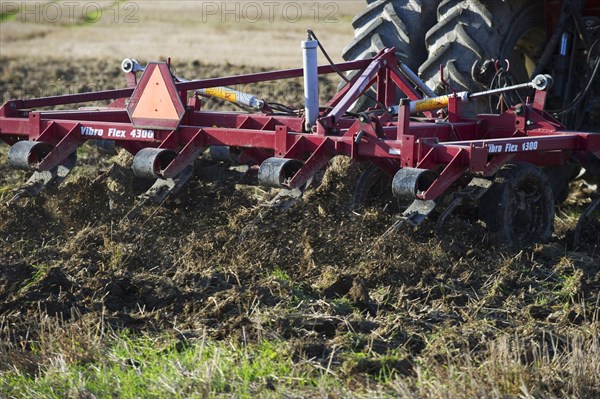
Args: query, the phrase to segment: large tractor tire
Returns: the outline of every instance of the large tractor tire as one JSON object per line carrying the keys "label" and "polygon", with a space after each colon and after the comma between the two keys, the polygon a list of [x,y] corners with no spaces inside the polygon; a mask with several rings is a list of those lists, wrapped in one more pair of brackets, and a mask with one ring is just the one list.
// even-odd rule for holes
{"label": "large tractor tire", "polygon": [[401,60],[415,72],[428,56],[424,41],[426,32],[436,21],[435,11],[440,0],[367,0],[368,5],[365,11],[354,18],[353,25],[355,32],[355,39],[344,49],[343,58],[348,61],[363,59],[372,57],[383,48],[390,47],[396,47]]}
{"label": "large tractor tire", "polygon": [[[510,73],[517,83],[529,81],[537,60],[540,56],[546,39],[546,34],[542,0],[510,0],[506,1],[488,0],[443,0],[438,7],[437,23],[427,32],[425,40],[428,51],[428,58],[419,68],[420,75],[427,85],[440,95],[449,91],[440,80],[440,65],[445,65],[445,73],[454,89],[458,91],[469,91],[474,92],[488,89],[494,78],[496,71],[494,60],[500,60],[499,65],[505,67],[504,59],[510,62]],[[477,113],[490,112],[490,105],[486,99],[462,108],[468,116],[472,116]]]}
{"label": "large tractor tire", "polygon": [[[355,39],[344,49],[343,58],[348,61],[371,58],[384,48],[395,47],[400,60],[411,69],[416,72],[427,56],[427,50],[425,46],[425,35],[428,29],[436,23],[436,10],[440,0],[367,0],[368,6],[363,12],[354,18],[353,25],[355,32]],[[353,111],[360,112],[374,105],[375,92],[371,90],[369,96],[362,96],[352,107]],[[346,83],[342,82],[339,89]],[[349,77],[354,75],[350,72]]]}

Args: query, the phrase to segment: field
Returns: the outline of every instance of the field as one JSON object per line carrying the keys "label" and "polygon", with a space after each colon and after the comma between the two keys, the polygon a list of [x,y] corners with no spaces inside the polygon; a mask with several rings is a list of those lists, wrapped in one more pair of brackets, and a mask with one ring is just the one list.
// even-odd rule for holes
{"label": "field", "polygon": [[[79,149],[78,167],[61,188],[11,206],[6,205],[14,190],[27,179],[27,174],[7,168],[8,145],[0,145],[0,398],[314,397],[501,398],[598,398],[600,387],[600,227],[589,226],[578,249],[569,246],[577,219],[594,187],[581,179],[573,183],[570,197],[558,208],[552,240],[513,252],[494,247],[486,241],[485,230],[467,207],[450,219],[443,234],[434,233],[435,217],[419,229],[404,229],[389,237],[381,237],[393,222],[393,214],[375,205],[356,212],[350,204],[361,167],[343,158],[334,159],[320,183],[290,210],[277,211],[261,206],[276,193],[241,183],[239,170],[199,158],[193,179],[177,196],[157,207],[145,207],[136,220],[123,218],[149,183],[133,178],[128,171],[133,159],[125,151],[108,158],[89,144]],[[297,23],[291,14],[276,15],[272,23],[240,11],[251,2],[240,2],[239,21],[223,21],[222,2],[148,2],[97,2],[104,16],[89,8],[84,18],[49,20],[51,8],[37,22],[35,13],[22,17],[23,4],[47,4],[30,2],[0,2],[0,95],[1,99],[123,87],[120,59],[135,56],[142,62],[170,56],[178,75],[189,78],[221,76],[300,65],[299,44],[309,23],[336,59],[352,36],[351,19],[364,6],[363,1],[298,3],[302,10]],[[295,105],[303,102],[299,81],[252,87],[253,92]],[[324,96],[334,91],[339,79],[333,75],[323,80]],[[125,24],[125,16],[138,19],[137,23]]]}
{"label": "field", "polygon": [[93,59],[107,59],[119,61],[127,57],[138,58],[142,61],[159,60],[171,57],[176,61],[262,66],[271,68],[296,67],[301,63],[300,41],[306,39],[306,28],[312,28],[330,49],[334,60],[341,61],[341,51],[353,36],[351,20],[365,6],[362,0],[316,2],[304,0],[300,1],[264,2],[242,1],[237,2],[188,0],[175,3],[167,1],[135,1],[53,2],[28,1],[0,1],[0,17],[4,23],[0,24],[0,43],[3,56],[26,58],[32,56],[59,58],[64,62],[76,63],[80,60]]}

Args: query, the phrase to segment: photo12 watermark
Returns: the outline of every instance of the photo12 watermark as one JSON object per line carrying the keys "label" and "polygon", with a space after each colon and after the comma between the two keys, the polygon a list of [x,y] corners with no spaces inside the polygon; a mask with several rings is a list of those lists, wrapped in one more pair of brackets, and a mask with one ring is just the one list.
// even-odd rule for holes
{"label": "photo12 watermark", "polygon": [[110,23],[128,23],[130,24],[139,23],[139,15],[140,7],[138,2],[128,1],[124,2],[102,3],[91,1],[72,1],[50,2],[24,1],[20,2],[16,1],[2,1],[0,4],[0,22],[16,21],[26,23],[53,23],[72,24],[105,22]]}
{"label": "photo12 watermark", "polygon": [[311,21],[315,23],[339,23],[340,2],[328,1],[201,1],[201,19],[203,23],[213,22],[224,23],[272,23],[276,21],[283,21],[289,23],[297,23],[301,21]]}

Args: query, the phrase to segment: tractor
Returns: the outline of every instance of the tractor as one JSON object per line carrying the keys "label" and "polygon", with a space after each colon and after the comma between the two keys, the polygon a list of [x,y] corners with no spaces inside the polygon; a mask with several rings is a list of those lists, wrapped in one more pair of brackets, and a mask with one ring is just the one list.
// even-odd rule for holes
{"label": "tractor", "polygon": [[[343,56],[346,60],[370,58],[382,48],[395,47],[400,60],[419,75],[429,88],[438,94],[454,91],[466,91],[473,92],[510,85],[528,80],[541,73],[552,75],[554,82],[548,101],[548,111],[571,129],[600,130],[600,80],[598,76],[600,61],[600,1],[593,0],[367,0],[367,9],[354,19],[355,39],[345,48]],[[485,99],[472,103],[463,110],[473,116],[479,113],[499,113],[505,107],[524,101],[518,93]],[[440,65],[444,66],[444,74],[440,74]]]}

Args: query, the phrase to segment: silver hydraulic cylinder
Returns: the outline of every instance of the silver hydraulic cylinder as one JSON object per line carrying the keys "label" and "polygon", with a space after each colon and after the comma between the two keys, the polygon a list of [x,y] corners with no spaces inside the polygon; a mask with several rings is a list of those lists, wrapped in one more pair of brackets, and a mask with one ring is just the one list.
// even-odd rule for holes
{"label": "silver hydraulic cylinder", "polygon": [[318,41],[314,40],[307,40],[302,42],[303,58],[304,82],[305,112],[305,128],[309,131],[315,125],[319,115],[319,94],[318,71],[318,56],[317,51],[318,45]]}

